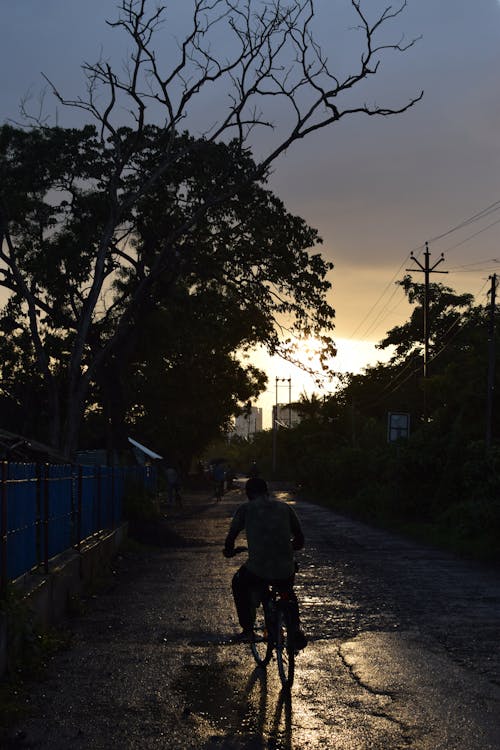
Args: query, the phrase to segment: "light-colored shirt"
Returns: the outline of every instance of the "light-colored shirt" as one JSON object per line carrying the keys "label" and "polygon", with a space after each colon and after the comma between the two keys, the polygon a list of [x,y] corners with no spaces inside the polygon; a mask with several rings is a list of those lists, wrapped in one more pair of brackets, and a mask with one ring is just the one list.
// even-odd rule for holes
{"label": "light-colored shirt", "polygon": [[226,547],[232,548],[237,535],[244,530],[246,534],[248,549],[248,560],[245,566],[255,575],[268,580],[289,578],[295,572],[293,539],[300,541],[298,548],[303,544],[303,535],[299,520],[293,508],[282,501],[278,501],[265,495],[251,500],[239,507],[234,516],[226,540]]}

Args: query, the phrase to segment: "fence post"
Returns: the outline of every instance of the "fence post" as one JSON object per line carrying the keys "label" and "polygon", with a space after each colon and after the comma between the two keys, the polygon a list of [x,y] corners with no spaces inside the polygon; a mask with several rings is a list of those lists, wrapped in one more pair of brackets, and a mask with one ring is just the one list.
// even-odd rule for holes
{"label": "fence post", "polygon": [[7,588],[7,582],[8,578],[7,573],[7,524],[8,520],[7,515],[7,462],[2,461],[1,466],[1,480],[0,501],[1,505],[0,520],[1,526],[0,533],[1,537],[0,541],[1,545],[1,590],[2,596],[5,596]]}
{"label": "fence post", "polygon": [[116,524],[115,523],[115,516],[118,514],[115,514],[115,479],[114,464],[111,467],[111,520],[110,518],[111,524],[111,528],[114,529]]}
{"label": "fence post", "polygon": [[42,486],[42,467],[40,463],[36,463],[36,513],[35,526],[36,546],[36,556],[37,566],[40,566],[42,559]]}
{"label": "fence post", "polygon": [[49,568],[48,562],[49,556],[49,514],[50,510],[49,505],[49,483],[50,479],[49,474],[49,465],[44,463],[43,492],[43,509],[44,551],[43,558],[44,570],[47,575]]}
{"label": "fence post", "polygon": [[97,516],[96,523],[94,531],[99,531],[101,527],[101,497],[102,493],[101,482],[101,466],[97,466]]}
{"label": "fence post", "polygon": [[77,549],[79,553],[81,549],[82,525],[82,510],[83,476],[83,467],[78,465],[77,492]]}

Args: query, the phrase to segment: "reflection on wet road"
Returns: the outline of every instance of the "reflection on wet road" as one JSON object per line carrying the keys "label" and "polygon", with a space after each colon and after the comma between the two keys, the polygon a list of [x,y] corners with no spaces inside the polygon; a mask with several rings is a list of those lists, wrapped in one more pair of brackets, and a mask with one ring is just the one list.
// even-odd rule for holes
{"label": "reflection on wet road", "polygon": [[216,732],[206,740],[205,748],[366,748],[476,749],[500,748],[500,665],[496,634],[500,619],[500,579],[496,574],[347,521],[315,506],[299,503],[296,508],[305,526],[309,546],[300,556],[300,570],[297,581],[303,621],[311,642],[298,659],[296,683],[288,700],[281,693],[275,664],[270,664],[265,675],[253,670],[250,654],[230,655],[231,646],[218,652],[215,663],[199,682],[192,704],[192,711],[204,717]]}
{"label": "reflection on wet road", "polygon": [[175,531],[166,547],[121,560],[114,587],[97,598],[89,612],[75,624],[75,642],[71,651],[57,657],[43,686],[34,687],[28,704],[32,712],[11,747],[34,747],[55,750],[94,748],[221,750],[403,750],[499,750],[500,746],[500,574],[349,521],[304,501],[294,505],[304,525],[307,547],[299,556],[300,568],[297,581],[303,624],[311,642],[298,657],[295,682],[290,696],[282,692],[275,661],[265,671],[255,668],[248,646],[230,640],[238,629],[230,593],[230,579],[241,560],[225,560],[220,552],[231,514],[243,497],[232,491],[217,505],[193,496],[183,509],[170,513],[169,528]]}

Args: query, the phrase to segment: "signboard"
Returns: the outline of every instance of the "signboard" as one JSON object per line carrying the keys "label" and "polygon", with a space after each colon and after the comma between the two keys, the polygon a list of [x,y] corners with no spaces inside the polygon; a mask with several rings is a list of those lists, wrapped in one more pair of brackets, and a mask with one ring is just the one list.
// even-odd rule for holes
{"label": "signboard", "polygon": [[402,413],[388,412],[388,429],[387,438],[388,442],[394,442],[401,438],[408,439],[410,432],[410,413]]}

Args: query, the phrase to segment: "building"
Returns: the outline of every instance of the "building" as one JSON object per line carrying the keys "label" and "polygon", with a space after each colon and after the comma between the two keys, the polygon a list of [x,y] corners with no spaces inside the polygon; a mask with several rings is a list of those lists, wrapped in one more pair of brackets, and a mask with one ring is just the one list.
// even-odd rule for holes
{"label": "building", "polygon": [[[294,405],[284,404],[277,404],[277,427],[295,427],[301,422],[301,418],[297,410]],[[274,425],[276,406],[273,406],[273,417],[272,422]]]}
{"label": "building", "polygon": [[234,430],[233,434],[246,439],[252,440],[256,433],[262,431],[263,427],[262,407],[252,406],[249,414],[244,413],[238,416],[235,421]]}

